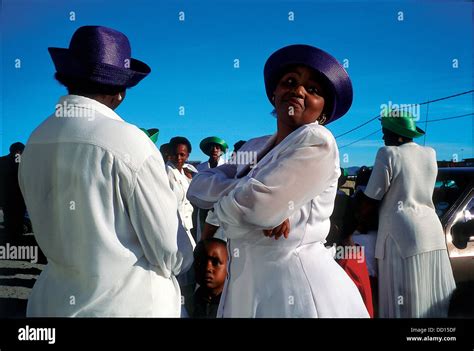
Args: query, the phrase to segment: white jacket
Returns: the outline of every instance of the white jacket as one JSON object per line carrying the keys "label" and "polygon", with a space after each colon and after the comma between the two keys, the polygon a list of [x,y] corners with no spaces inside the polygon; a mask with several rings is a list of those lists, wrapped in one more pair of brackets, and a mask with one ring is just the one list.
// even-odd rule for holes
{"label": "white jacket", "polygon": [[48,259],[48,263],[35,285],[29,298],[27,312],[28,317],[65,316],[90,316],[180,317],[180,290],[174,275],[179,273],[182,260],[177,243],[178,220],[176,199],[169,185],[162,157],[154,144],[136,127],[123,121],[115,112],[97,101],[79,96],[69,95],[61,98],[59,104],[70,108],[68,117],[58,117],[54,114],[45,120],[31,135],[23,153],[19,173],[20,186],[34,227],[37,242]]}
{"label": "white jacket", "polygon": [[[340,174],[338,150],[333,136],[325,127],[312,123],[299,128],[288,136],[278,145],[272,149],[244,176],[246,165],[236,165],[229,164],[199,172],[192,181],[188,193],[188,198],[199,206],[206,208],[212,207],[228,239],[229,263],[228,277],[221,300],[219,315],[226,317],[369,317],[358,289],[323,245],[330,227],[329,218],[333,209],[338,178]],[[276,135],[249,140],[238,152],[253,151],[263,155],[274,143]],[[288,217],[291,227],[288,239],[281,238],[277,240],[263,236],[262,230],[275,227],[282,223]]]}

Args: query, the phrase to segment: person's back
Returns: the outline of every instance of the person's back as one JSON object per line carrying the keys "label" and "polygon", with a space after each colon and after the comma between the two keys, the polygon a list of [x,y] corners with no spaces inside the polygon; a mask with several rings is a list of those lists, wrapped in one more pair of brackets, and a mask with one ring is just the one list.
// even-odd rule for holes
{"label": "person's back", "polygon": [[[436,214],[432,200],[433,191],[437,174],[437,168],[435,152],[432,148],[420,146],[415,143],[407,143],[400,146],[389,146],[381,148],[377,156],[386,166],[385,184],[379,188],[388,187],[388,191],[385,195],[381,204],[380,215],[379,232],[386,233],[390,232],[397,237],[402,253],[406,257],[418,252],[422,252],[445,247],[441,224]],[[384,256],[381,252],[384,240],[378,240],[378,257]],[[392,228],[396,226],[398,230],[386,230],[383,228]]]}
{"label": "person's back", "polygon": [[145,63],[131,57],[130,43],[124,34],[110,28],[99,26],[84,26],[77,29],[71,39],[69,48],[48,47],[56,70],[55,79],[67,88],[69,94],[60,99],[55,112],[34,131],[27,144],[20,167],[19,180],[34,228],[37,241],[49,261],[35,284],[28,300],[27,315],[31,317],[70,316],[93,316],[178,317],[180,313],[180,289],[174,276],[179,273],[182,257],[178,252],[178,221],[176,200],[170,188],[161,155],[147,135],[137,128],[123,121],[114,111],[123,102],[127,89],[137,84],[152,71]]}
{"label": "person's back", "polygon": [[[157,232],[143,233],[142,221],[146,214],[135,213],[135,197],[145,184],[136,184],[146,176],[156,183],[145,185],[159,188],[160,195],[172,207],[176,207],[174,196],[168,186],[162,159],[155,147],[139,129],[122,121],[109,109],[104,109],[109,116],[99,113],[106,107],[95,101],[81,97],[67,96],[69,103],[77,99],[85,99],[96,108],[94,118],[58,118],[53,115],[35,130],[23,155],[20,170],[21,186],[30,210],[30,216],[35,226],[36,237],[50,264],[35,286],[28,308],[29,315],[139,315],[144,316],[153,315],[153,306],[140,305],[141,301],[149,299],[150,290],[145,287],[150,284],[148,268],[154,270],[162,280],[168,280],[176,263],[177,257],[176,240],[162,241],[153,237],[163,231],[176,231],[176,223],[168,222],[171,217],[162,213],[155,223],[149,223],[150,228]],[[107,301],[112,293],[117,301],[112,308]],[[163,170],[161,177],[146,173],[153,170]],[[140,239],[149,241],[150,247],[143,249]],[[44,295],[50,295],[51,303],[44,303]],[[158,222],[163,222],[169,227],[158,228]],[[149,168],[152,162],[159,167]],[[167,289],[173,289],[173,285],[168,285]]]}

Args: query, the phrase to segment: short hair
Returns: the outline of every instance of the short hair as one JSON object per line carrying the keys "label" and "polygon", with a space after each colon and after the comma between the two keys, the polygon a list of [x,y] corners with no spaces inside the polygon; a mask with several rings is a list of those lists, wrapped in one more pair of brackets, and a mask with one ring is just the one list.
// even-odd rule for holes
{"label": "short hair", "polygon": [[95,82],[82,78],[75,77],[56,72],[54,77],[57,81],[67,89],[69,94],[80,95],[115,95],[126,90],[126,87],[122,86],[117,86],[107,85]]}
{"label": "short hair", "polygon": [[192,147],[191,144],[187,138],[179,136],[178,136],[171,138],[168,144],[169,144],[169,152],[175,152],[176,148],[179,144],[183,144],[187,146],[188,152],[189,153],[193,152],[192,151]]}
{"label": "short hair", "polygon": [[25,147],[26,146],[22,143],[20,142],[16,142],[10,145],[9,149],[10,154],[13,154],[18,151],[18,152],[22,153],[24,151]]}
{"label": "short hair", "polygon": [[222,245],[226,250],[227,246],[227,245],[225,241],[221,239],[217,238],[207,238],[209,239],[205,239],[198,242],[194,250],[193,255],[194,259],[196,260],[199,254],[204,248],[205,245],[208,244],[215,243],[213,244]]}

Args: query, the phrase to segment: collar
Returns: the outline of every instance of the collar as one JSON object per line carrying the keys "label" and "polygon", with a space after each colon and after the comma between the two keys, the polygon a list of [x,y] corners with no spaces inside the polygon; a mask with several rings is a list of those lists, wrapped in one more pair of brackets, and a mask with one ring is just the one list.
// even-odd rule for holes
{"label": "collar", "polygon": [[77,95],[65,95],[60,98],[57,106],[62,105],[64,109],[71,108],[68,106],[73,106],[81,108],[95,111],[106,117],[119,121],[123,121],[123,119],[117,115],[114,111],[105,105],[101,103],[96,100],[86,97]]}

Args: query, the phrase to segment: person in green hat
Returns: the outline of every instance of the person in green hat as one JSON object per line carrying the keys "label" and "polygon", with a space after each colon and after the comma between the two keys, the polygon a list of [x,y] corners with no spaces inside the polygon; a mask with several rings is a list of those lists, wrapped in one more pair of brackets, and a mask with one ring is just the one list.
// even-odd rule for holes
{"label": "person in green hat", "polygon": [[[225,140],[219,137],[215,136],[211,136],[204,139],[200,142],[200,148],[205,155],[209,156],[208,161],[203,162],[196,167],[199,172],[209,169],[217,167],[223,165],[226,161],[220,156],[228,150],[228,145]],[[201,238],[201,234],[205,227],[206,219],[208,215],[209,210],[200,208],[196,211],[196,215],[195,219],[196,223],[196,227],[195,234],[198,242]]]}
{"label": "person in green hat", "polygon": [[197,170],[201,171],[205,169],[214,168],[221,165],[225,163],[223,159],[221,158],[222,154],[226,152],[228,148],[228,146],[224,139],[215,136],[211,136],[206,138],[202,140],[200,144],[200,148],[205,155],[209,156],[208,161],[202,163],[197,166]]}
{"label": "person in green hat", "polygon": [[[435,210],[432,199],[437,173],[436,153],[434,149],[416,144],[413,139],[424,135],[424,131],[417,127],[413,116],[407,112],[394,110],[383,113],[381,120],[384,141],[386,146],[379,149],[376,158],[372,173],[359,206],[366,206],[370,203],[379,205],[379,224],[376,244],[375,255],[378,260],[379,294],[379,318],[408,318],[447,317],[450,298],[455,286],[452,270],[447,252],[442,226]],[[376,206],[375,210],[365,216],[376,216]]]}
{"label": "person in green hat", "polygon": [[159,129],[155,128],[147,129],[143,128],[139,128],[154,142],[152,143],[156,143],[158,138],[159,133]]}

